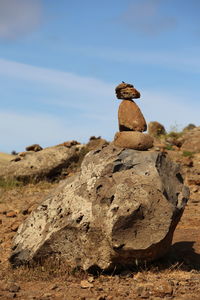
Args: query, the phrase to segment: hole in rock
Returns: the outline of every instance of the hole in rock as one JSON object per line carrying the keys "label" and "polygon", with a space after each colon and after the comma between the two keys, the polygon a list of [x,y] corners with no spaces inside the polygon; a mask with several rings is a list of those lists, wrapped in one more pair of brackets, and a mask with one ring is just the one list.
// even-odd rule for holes
{"label": "hole in rock", "polygon": [[103,186],[104,185],[99,184],[101,185],[97,186],[96,191],[99,192],[100,190]]}
{"label": "hole in rock", "polygon": [[93,153],[94,154],[96,154],[102,151],[99,149],[97,151],[96,149]]}
{"label": "hole in rock", "polygon": [[119,246],[115,246],[114,245],[113,250],[117,251],[115,250],[119,250],[122,249],[125,245],[126,244],[120,244]]}
{"label": "hole in rock", "polygon": [[169,200],[169,198],[168,194],[166,190],[164,190],[163,193],[163,195],[167,198],[165,199]]}
{"label": "hole in rock", "polygon": [[122,169],[123,165],[122,163],[119,163],[115,165],[113,169],[113,173],[120,171]]}
{"label": "hole in rock", "polygon": [[46,205],[42,204],[41,206],[43,210],[45,210],[49,207]]}
{"label": "hole in rock", "polygon": [[58,212],[59,215],[62,211],[62,208],[57,208]]}
{"label": "hole in rock", "polygon": [[76,220],[76,223],[80,223],[82,220],[84,216],[83,215],[79,216]]}
{"label": "hole in rock", "polygon": [[113,194],[110,199],[110,205],[112,203],[115,197]]}
{"label": "hole in rock", "polygon": [[176,176],[179,181],[179,182],[183,184],[183,178],[181,174],[179,173],[177,173]]}

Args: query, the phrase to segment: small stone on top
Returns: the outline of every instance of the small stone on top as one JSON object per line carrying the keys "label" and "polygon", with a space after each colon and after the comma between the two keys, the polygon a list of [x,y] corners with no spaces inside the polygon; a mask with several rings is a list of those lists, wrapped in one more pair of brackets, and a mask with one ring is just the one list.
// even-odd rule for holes
{"label": "small stone on top", "polygon": [[137,98],[140,98],[140,92],[137,91],[132,84],[128,84],[128,83],[123,82],[117,86],[115,90],[117,98],[120,99],[129,100]]}

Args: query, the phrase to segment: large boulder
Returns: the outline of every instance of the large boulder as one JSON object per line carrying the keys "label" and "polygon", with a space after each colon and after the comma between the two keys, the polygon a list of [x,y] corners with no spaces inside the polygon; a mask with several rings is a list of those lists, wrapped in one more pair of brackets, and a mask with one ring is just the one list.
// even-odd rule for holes
{"label": "large boulder", "polygon": [[188,198],[189,191],[183,184],[183,180],[179,170],[179,166],[171,161],[168,157],[161,153],[150,151],[138,151],[130,149],[118,149],[111,144],[98,150],[89,152],[85,157],[82,163],[80,172],[60,183],[59,187],[43,201],[41,205],[33,212],[19,228],[13,242],[13,250],[10,260],[13,266],[44,260],[48,257],[58,257],[72,267],[80,266],[85,270],[96,268],[107,270],[114,267],[134,265],[136,263],[155,260],[164,255],[170,247],[174,230],[181,216]]}
{"label": "large boulder", "polygon": [[28,151],[14,158],[14,160],[6,164],[5,167],[0,169],[0,178],[6,179],[7,178],[14,179],[25,183],[42,180],[44,179],[49,180],[53,180],[61,176],[65,171],[73,162],[77,162],[79,159],[79,153],[80,149],[77,145],[70,148],[66,148],[65,146],[58,146],[56,147],[50,147],[37,152]]}

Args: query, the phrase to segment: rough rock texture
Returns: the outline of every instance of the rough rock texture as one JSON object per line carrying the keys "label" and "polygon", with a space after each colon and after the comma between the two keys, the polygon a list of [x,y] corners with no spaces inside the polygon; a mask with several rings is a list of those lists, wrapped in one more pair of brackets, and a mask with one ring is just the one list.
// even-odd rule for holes
{"label": "rough rock texture", "polygon": [[158,122],[157,121],[153,121],[149,123],[148,126],[148,134],[152,135],[150,136],[158,137],[160,135],[166,134],[166,131],[164,126]]}
{"label": "rough rock texture", "polygon": [[135,89],[133,85],[126,83],[123,82],[117,86],[115,90],[117,98],[120,99],[129,99],[127,100],[131,99],[140,98],[140,93]]}
{"label": "rough rock texture", "polygon": [[54,179],[62,173],[64,169],[65,169],[73,162],[78,161],[79,157],[79,148],[75,146],[70,148],[67,148],[63,146],[58,146],[60,147],[55,147],[47,148],[38,152],[27,152],[27,155],[15,157],[15,161],[8,162],[5,167],[0,169],[0,178],[12,178],[27,183],[31,181],[37,181],[43,179],[47,179],[51,180]]}
{"label": "rough rock texture", "polygon": [[164,255],[169,249],[172,239],[173,232],[181,216],[188,198],[188,189],[184,186],[178,165],[169,160],[166,156],[160,153],[148,151],[144,152],[127,149],[119,149],[110,145],[98,150],[89,152],[82,163],[81,172],[63,181],[59,186],[26,220],[19,228],[13,242],[13,252],[9,261],[15,266],[37,260],[43,260],[47,257],[57,256],[65,260],[68,265],[76,267],[80,266],[86,270],[96,267],[103,269],[108,269],[117,266],[133,265],[139,262],[154,260]]}
{"label": "rough rock texture", "polygon": [[182,145],[181,150],[185,151],[196,152],[200,152],[200,127],[197,127],[193,129],[188,131],[183,137],[184,141]]}
{"label": "rough rock texture", "polygon": [[123,148],[126,148],[138,150],[145,150],[149,149],[153,147],[153,139],[150,135],[135,131],[121,131],[123,132],[118,132],[115,134],[114,141],[115,146]]}
{"label": "rough rock texture", "polygon": [[119,130],[122,131],[137,131],[141,132],[146,131],[147,127],[147,125],[144,117],[138,106],[134,101],[130,100],[123,100],[120,105],[119,108],[118,112]]}

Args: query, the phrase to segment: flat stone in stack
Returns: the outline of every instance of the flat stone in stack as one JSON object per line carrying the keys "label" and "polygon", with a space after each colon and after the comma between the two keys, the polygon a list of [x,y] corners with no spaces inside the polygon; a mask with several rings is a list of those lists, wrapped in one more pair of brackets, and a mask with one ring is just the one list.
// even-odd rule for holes
{"label": "flat stone in stack", "polygon": [[140,93],[135,89],[133,85],[123,82],[117,86],[115,90],[116,91],[116,95],[118,99],[125,99],[129,100],[131,99],[140,98]]}
{"label": "flat stone in stack", "polygon": [[137,150],[147,150],[153,147],[153,139],[149,134],[145,134],[137,131],[125,131],[121,132],[118,132],[115,134],[114,141],[115,146],[123,148],[125,148]]}

